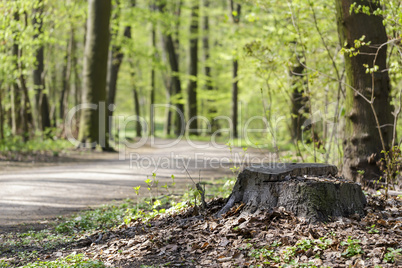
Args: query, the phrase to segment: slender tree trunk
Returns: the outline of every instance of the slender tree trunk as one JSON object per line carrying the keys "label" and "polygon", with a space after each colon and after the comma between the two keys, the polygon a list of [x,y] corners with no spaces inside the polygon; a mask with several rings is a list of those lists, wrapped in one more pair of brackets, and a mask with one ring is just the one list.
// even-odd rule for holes
{"label": "slender tree trunk", "polygon": [[1,82],[0,83],[0,140],[4,140],[4,126],[5,122],[4,119],[4,115],[5,111],[3,109],[3,91],[2,86],[3,86]]}
{"label": "slender tree trunk", "polygon": [[[238,85],[238,61],[236,57],[233,61],[233,73],[232,94],[232,120],[233,128],[232,132],[234,137],[237,138],[238,136],[238,94],[239,90]],[[241,5],[239,4],[235,4],[233,0],[229,0],[230,14],[233,24],[234,24],[236,28],[240,21],[241,9]]]}
{"label": "slender tree trunk", "polygon": [[[209,12],[210,0],[203,0],[204,2],[203,28],[203,37],[202,41],[203,47],[204,67],[204,71],[206,79],[205,87],[208,92],[209,96],[213,96],[214,94],[213,89],[214,91],[212,80],[210,59],[209,31],[209,18],[208,14]],[[207,116],[210,123],[212,132],[215,132],[219,128],[214,118],[217,112],[215,101],[211,98],[212,99],[208,99],[207,110]]]}
{"label": "slender tree trunk", "polygon": [[306,116],[309,111],[307,103],[309,98],[305,95],[305,89],[306,81],[304,72],[305,68],[300,58],[294,50],[292,50],[293,55],[294,54],[292,63],[289,69],[289,74],[292,93],[292,104],[291,119],[292,123],[291,126],[291,130],[292,140],[296,142],[302,140],[302,126],[307,118]]}
{"label": "slender tree trunk", "polygon": [[7,90],[7,95],[6,101],[10,104],[8,108],[5,107],[5,116],[6,116],[5,120],[5,124],[11,129],[12,129],[12,107],[13,103],[12,96],[12,86],[10,85],[8,85]]}
{"label": "slender tree trunk", "polygon": [[[50,93],[49,97],[51,98],[52,102],[50,106],[50,113],[51,125],[52,127],[56,127],[57,121],[57,107],[56,103],[58,103],[57,96],[57,71],[52,68],[50,70],[49,68],[50,74],[50,78],[48,82],[48,88],[50,89]],[[50,52],[55,50],[53,48],[49,48]],[[51,59],[54,54],[53,52],[50,57]]]}
{"label": "slender tree trunk", "polygon": [[[140,111],[139,96],[138,91],[135,84],[134,83],[133,92],[134,102],[136,118],[137,119],[136,124],[136,137],[141,137],[142,135],[142,128],[140,118]],[[134,76],[133,77],[134,79]]]}
{"label": "slender tree trunk", "polygon": [[88,0],[88,17],[86,41],[84,54],[83,87],[83,94],[82,98],[84,103],[96,105],[96,109],[89,108],[82,110],[80,122],[79,139],[82,143],[90,143],[93,149],[98,143],[103,150],[109,150],[109,132],[107,128],[106,90],[106,86],[108,51],[110,34],[109,29],[111,9],[111,0],[105,0],[101,1],[93,0]]}
{"label": "slender tree trunk", "polygon": [[[179,65],[177,59],[177,55],[173,39],[172,34],[166,31],[166,28],[162,38],[164,44],[164,48],[168,56],[171,70],[171,81],[173,92],[173,96],[176,100],[172,103],[175,104],[179,114],[176,113],[175,120],[175,134],[178,135],[184,133],[185,129],[184,110],[184,106],[182,102],[182,93],[181,82],[179,76]],[[159,9],[163,12],[165,12],[165,7],[163,3],[159,4]]]}
{"label": "slender tree trunk", "polygon": [[[114,45],[109,49],[108,69],[107,86],[108,102],[108,106],[115,104],[115,100],[117,91],[117,87],[118,77],[119,71],[124,58],[124,54],[121,49],[121,45]],[[108,126],[107,126],[109,133],[112,129],[113,119],[113,115],[114,109],[108,109],[108,120],[107,118]],[[120,21],[120,12],[119,1],[115,1],[118,9],[115,15],[114,19],[117,23],[115,24],[119,25]],[[124,37],[131,39],[131,26],[126,26],[124,29]],[[135,0],[131,0],[131,7],[135,6],[136,2]],[[118,31],[112,35],[112,39],[118,35]]]}
{"label": "slender tree trunk", "polygon": [[[165,116],[166,120],[164,126],[164,135],[166,136],[171,135],[172,131],[172,125],[173,117],[172,108],[171,110],[169,106],[173,104],[171,99],[173,94],[172,79],[172,75],[168,75],[166,71],[166,73],[162,72],[162,76],[163,82],[165,86],[166,92],[165,90],[166,96],[166,102],[168,103],[169,107],[169,108],[165,109]],[[163,34],[161,40],[161,41],[163,49],[162,49],[161,53],[162,57],[162,61],[167,62],[169,62],[168,58],[169,56],[166,49],[166,44],[165,39]],[[158,7],[161,11],[161,7],[158,6]]]}
{"label": "slender tree trunk", "polygon": [[[16,78],[12,86],[11,99],[11,109],[12,127],[12,131],[13,135],[21,135],[22,133],[21,128],[22,130],[21,123],[22,121],[20,116],[21,104],[21,93],[17,82]],[[16,34],[14,38],[14,43],[12,47],[13,64],[15,69],[15,72],[18,72],[19,68],[18,62],[19,56],[19,48],[18,41],[16,38]],[[15,12],[14,16],[14,20],[17,21],[19,20],[19,14]]]}
{"label": "slender tree trunk", "polygon": [[[156,86],[155,82],[156,75],[155,68],[154,64],[152,64],[151,73],[151,82],[150,103],[150,128],[149,132],[151,136],[155,136],[154,123],[154,110],[155,96]],[[156,35],[156,26],[154,22],[152,25],[151,35],[151,39],[152,47],[154,51],[154,56],[155,60],[157,58]]]}
{"label": "slender tree trunk", "polygon": [[63,80],[61,96],[60,100],[59,115],[60,119],[63,120],[65,116],[68,109],[68,100],[70,93],[71,86],[70,82],[71,82],[73,55],[74,51],[73,50],[75,37],[74,39],[74,32],[75,31],[71,30],[70,36],[67,47],[65,58],[65,65],[64,65],[62,73],[63,73],[62,78]]}
{"label": "slender tree trunk", "polygon": [[190,60],[189,65],[189,70],[190,80],[188,84],[187,91],[188,118],[190,121],[189,130],[191,134],[198,135],[198,126],[196,117],[198,116],[197,109],[197,90],[198,68],[198,48],[199,16],[199,0],[193,0],[191,15],[190,34],[190,39],[189,56]]}
{"label": "slender tree trunk", "polygon": [[[38,128],[42,131],[50,127],[49,106],[47,94],[44,92],[45,88],[44,57],[44,47],[42,43],[36,51],[36,56],[35,54],[37,64],[33,71],[33,78],[35,93],[35,104],[37,116],[37,124]],[[35,10],[36,15],[33,20],[33,24],[35,25],[38,32],[33,38],[39,38],[44,33],[42,28],[43,24],[42,17],[43,19],[43,1],[41,0],[38,2],[40,7]]]}
{"label": "slender tree trunk", "polygon": [[[23,99],[21,113],[21,118],[23,118],[22,126],[24,135],[23,136],[24,141],[28,140],[30,134],[30,130],[34,130],[34,122],[32,113],[32,109],[26,84],[26,80],[22,70],[23,68],[24,67],[20,66],[20,74],[19,79],[20,85],[23,95]],[[23,51],[20,51],[20,57],[22,52]]]}
{"label": "slender tree trunk", "polygon": [[[28,89],[26,83],[26,79],[24,73],[25,67],[23,63],[22,58],[23,51],[21,46],[18,46],[17,68],[19,75],[18,77],[19,89],[21,92],[21,107],[20,111],[21,127],[21,132],[23,136],[23,140],[26,141],[29,139],[30,133],[30,129],[34,130],[34,122],[32,113],[32,109],[28,93]],[[28,27],[27,14],[25,11],[25,17],[24,21],[25,23],[24,28]]]}
{"label": "slender tree trunk", "polygon": [[[115,103],[117,84],[118,79],[118,75],[124,56],[124,55],[121,51],[121,50],[120,46],[113,45],[109,51],[108,58],[108,75],[107,79],[108,91],[107,89],[108,95],[108,105],[114,105]],[[108,109],[108,114],[109,118],[113,116],[114,109]],[[113,122],[108,122],[111,123]]]}
{"label": "slender tree trunk", "polygon": [[176,59],[178,63],[178,69],[180,69],[180,52],[179,54],[180,48],[180,29],[181,23],[180,16],[181,18],[183,0],[178,0],[177,5],[177,7],[175,7],[175,14],[178,19],[177,20],[177,21],[173,38],[175,47],[176,55]]}
{"label": "slender tree trunk", "polygon": [[233,131],[233,135],[236,139],[238,136],[238,90],[239,92],[238,85],[238,61],[236,58],[233,62],[233,78],[234,80],[232,86],[232,117]]}
{"label": "slender tree trunk", "polygon": [[[82,84],[80,74],[78,59],[76,43],[75,41],[74,44],[72,59],[72,65],[74,77],[74,106],[78,106],[81,102],[82,88]],[[74,131],[76,137],[76,133],[79,131],[80,109],[76,114],[75,118]]]}
{"label": "slender tree trunk", "polygon": [[[338,30],[340,38],[340,43],[348,48],[354,47],[354,41],[365,35],[365,42],[371,41],[370,46],[363,46],[359,48],[360,54],[353,56],[345,55],[346,81],[354,90],[347,87],[346,105],[347,123],[346,121],[343,175],[348,179],[360,180],[359,172],[363,169],[365,178],[372,178],[379,177],[381,173],[376,163],[382,156],[381,152],[383,148],[374,114],[370,105],[362,96],[369,100],[374,99],[373,103],[375,112],[378,117],[384,144],[386,151],[390,148],[392,137],[392,121],[390,99],[390,82],[386,64],[387,54],[387,48],[385,44],[388,40],[381,16],[350,12],[350,6],[355,2],[359,5],[370,7],[370,13],[380,7],[375,1],[361,0],[336,0]],[[372,74],[366,72],[365,64],[372,68],[374,63],[379,69]]]}

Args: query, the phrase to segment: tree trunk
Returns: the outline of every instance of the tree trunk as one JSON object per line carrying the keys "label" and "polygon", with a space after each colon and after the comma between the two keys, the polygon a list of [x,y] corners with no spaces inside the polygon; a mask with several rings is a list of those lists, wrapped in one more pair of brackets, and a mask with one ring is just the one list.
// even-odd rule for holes
{"label": "tree trunk", "polygon": [[233,135],[236,139],[238,136],[238,87],[238,61],[236,58],[233,62],[233,78],[234,80],[232,86],[232,113]]}
{"label": "tree trunk", "polygon": [[[233,61],[233,73],[232,94],[232,119],[233,135],[236,139],[238,136],[238,90],[239,92],[238,85],[238,61],[236,57]],[[241,5],[239,4],[234,4],[233,0],[229,0],[230,14],[230,16],[232,19],[233,24],[236,26],[238,25],[240,21],[241,9]]]}
{"label": "tree trunk", "polygon": [[[12,129],[13,136],[14,135],[21,135],[22,133],[22,129],[21,124],[22,122],[20,113],[21,109],[21,94],[20,89],[17,82],[17,78],[15,76],[15,80],[12,86],[11,99],[12,99],[11,104]],[[13,64],[15,69],[16,74],[19,70],[18,57],[19,59],[19,49],[18,40],[16,39],[17,35],[18,34],[15,34],[14,39],[14,43],[12,47]],[[19,14],[15,12],[14,16],[14,20],[18,21],[19,19]]]}
{"label": "tree trunk", "polygon": [[306,81],[304,72],[305,68],[299,57],[297,54],[293,56],[294,60],[291,65],[289,71],[290,80],[292,93],[292,105],[291,118],[292,122],[291,129],[292,140],[296,142],[302,141],[302,128],[303,124],[307,118],[306,115],[309,111],[307,104],[308,98],[305,93],[305,87]]}
{"label": "tree trunk", "polygon": [[303,217],[313,222],[334,220],[336,217],[345,216],[349,216],[355,214],[364,215],[364,208],[367,202],[360,185],[345,180],[335,179],[333,176],[337,174],[337,168],[331,165],[302,163],[304,164],[292,163],[265,163],[265,164],[248,167],[242,172],[238,176],[236,183],[226,205],[218,212],[218,216],[225,214],[237,203],[243,203],[242,213],[257,213],[263,211],[271,211],[280,207],[295,214],[296,216]]}
{"label": "tree trunk", "polygon": [[[152,61],[151,78],[151,82],[150,103],[150,117],[149,122],[150,120],[150,125],[149,134],[153,137],[155,133],[154,110],[155,96],[156,86],[155,82],[156,75],[155,68],[155,64],[153,64],[154,59],[158,58],[157,57],[156,36],[156,27],[155,23],[152,24],[151,37],[152,48],[154,51],[154,58]],[[152,10],[156,9],[153,6]]]}
{"label": "tree trunk", "polygon": [[[370,41],[371,45],[358,48],[360,54],[350,57],[345,54],[346,76],[346,81],[348,85],[346,100],[346,112],[347,118],[345,134],[344,162],[343,173],[347,179],[361,180],[358,174],[361,170],[365,172],[364,176],[368,178],[379,177],[381,173],[376,163],[382,156],[381,152],[383,148],[378,129],[377,123],[370,105],[361,95],[365,96],[369,101],[374,96],[374,109],[379,121],[386,151],[390,148],[392,137],[392,121],[390,99],[390,82],[386,64],[387,54],[387,46],[382,44],[388,42],[382,16],[368,15],[360,13],[350,12],[350,6],[355,2],[359,5],[370,7],[370,13],[380,7],[376,2],[364,0],[336,0],[338,31],[341,45],[346,44],[346,48],[354,48],[354,41],[360,39],[364,34],[366,42]],[[372,74],[366,73],[366,69],[363,65],[367,64],[372,69],[374,63],[379,69]]]}
{"label": "tree trunk", "polygon": [[96,144],[99,144],[103,150],[109,150],[109,133],[106,120],[107,114],[107,110],[105,106],[106,100],[106,86],[108,51],[110,34],[109,29],[111,9],[111,0],[98,1],[94,0],[88,0],[88,16],[86,41],[84,54],[83,85],[83,94],[82,98],[84,103],[96,105],[96,108],[87,108],[82,110],[80,122],[79,139],[82,143],[90,143],[90,148],[95,148]]}
{"label": "tree trunk", "polygon": [[4,140],[4,123],[5,125],[4,118],[4,113],[5,111],[3,109],[3,91],[2,86],[3,86],[1,82],[0,83],[0,140]]}
{"label": "tree trunk", "polygon": [[[108,95],[108,105],[114,105],[115,103],[116,91],[118,78],[118,74],[124,57],[124,55],[121,51],[121,50],[120,46],[113,45],[109,51],[108,58],[108,74],[107,79],[108,91],[107,89]],[[108,115],[109,117],[113,116],[113,109],[108,109]]]}
{"label": "tree trunk", "polygon": [[[74,76],[74,106],[78,106],[81,102],[82,94],[82,80],[80,76],[80,74],[77,51],[76,47],[74,47],[73,50],[74,54],[72,56],[72,64]],[[76,112],[75,121],[76,119],[74,126],[73,133],[78,133],[79,130],[80,110]],[[76,45],[75,41],[73,45]]]}
{"label": "tree trunk", "polygon": [[[33,79],[35,94],[35,104],[37,116],[37,124],[38,128],[42,131],[50,127],[49,106],[47,94],[44,92],[45,88],[44,57],[44,46],[42,43],[36,51],[36,56],[35,54],[37,64],[34,68],[33,73]],[[33,23],[36,28],[38,32],[33,38],[39,38],[44,33],[42,28],[43,24],[42,17],[43,19],[43,1],[41,0],[38,2],[39,6],[35,11],[35,16],[33,20]]]}
{"label": "tree trunk", "polygon": [[[32,109],[26,84],[26,80],[22,70],[23,66],[20,65],[20,71],[19,80],[21,91],[22,89],[23,97],[21,113],[23,132],[23,140],[26,141],[29,139],[30,134],[30,130],[34,130],[34,122],[32,113]],[[21,49],[20,52],[20,58],[22,54],[22,53]]]}
{"label": "tree trunk", "polygon": [[[24,73],[25,66],[22,57],[23,59],[22,53],[23,55],[22,47],[17,44],[17,54],[18,54],[17,58],[18,80],[18,84],[19,82],[18,88],[21,92],[21,96],[20,109],[18,112],[20,113],[19,118],[21,119],[20,126],[21,127],[20,132],[22,134],[24,142],[28,140],[30,135],[30,129],[34,130],[34,124],[32,112],[31,105],[29,97],[28,90],[26,83],[26,79]],[[27,14],[25,11],[24,26],[25,28],[28,27]]]}
{"label": "tree trunk", "polygon": [[189,56],[190,60],[189,65],[189,70],[190,80],[188,84],[187,93],[188,116],[188,120],[190,120],[189,129],[190,134],[198,135],[197,112],[197,90],[198,68],[198,51],[199,13],[199,0],[193,0],[191,15],[190,32],[190,39]]}
{"label": "tree trunk", "polygon": [[[171,82],[174,100],[173,104],[175,104],[179,114],[176,113],[175,120],[175,134],[178,135],[183,134],[185,131],[184,108],[182,101],[182,93],[181,82],[179,76],[179,67],[178,58],[173,39],[172,34],[165,28],[162,38],[165,49],[169,59],[169,63],[171,71]],[[165,12],[165,5],[162,1],[159,5],[159,9],[161,12]]]}
{"label": "tree trunk", "polygon": [[[142,135],[142,127],[140,119],[140,111],[139,96],[138,91],[135,84],[134,83],[133,91],[134,103],[136,118],[136,137],[141,137]],[[134,79],[134,74],[133,77]]]}
{"label": "tree trunk", "polygon": [[66,112],[68,109],[68,100],[70,93],[70,88],[71,88],[70,84],[72,72],[72,62],[74,42],[74,32],[72,29],[70,35],[66,51],[65,60],[62,73],[62,79],[63,79],[61,96],[60,99],[59,116],[62,121],[65,118]]}
{"label": "tree trunk", "polygon": [[[210,57],[209,32],[209,18],[208,14],[209,12],[210,0],[203,0],[204,2],[203,28],[203,37],[202,42],[203,46],[204,66],[204,70],[206,81],[205,87],[211,97],[214,95],[214,89],[212,81],[211,69],[211,65],[209,61]],[[211,98],[212,99],[208,99],[207,112],[207,117],[211,126],[212,133],[214,132],[219,128],[214,118],[217,112],[215,101]]]}

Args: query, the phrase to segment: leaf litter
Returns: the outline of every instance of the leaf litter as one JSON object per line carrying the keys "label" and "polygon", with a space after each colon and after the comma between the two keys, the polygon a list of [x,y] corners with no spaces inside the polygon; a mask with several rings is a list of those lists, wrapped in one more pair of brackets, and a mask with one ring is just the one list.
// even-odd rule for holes
{"label": "leaf litter", "polygon": [[66,256],[73,252],[82,254],[89,260],[99,260],[112,267],[139,267],[143,265],[155,267],[328,267],[402,267],[401,247],[402,237],[402,199],[396,197],[385,200],[378,196],[369,195],[364,219],[355,214],[348,218],[338,218],[331,222],[313,224],[302,218],[298,218],[281,208],[276,208],[270,211],[262,211],[257,214],[242,214],[242,203],[235,206],[221,218],[215,218],[216,213],[226,202],[222,198],[209,201],[205,210],[195,207],[169,215],[165,214],[159,215],[148,221],[136,220],[107,231],[95,233],[89,237],[85,237],[51,253],[45,250],[39,252],[37,257],[42,260],[54,258],[61,255]]}

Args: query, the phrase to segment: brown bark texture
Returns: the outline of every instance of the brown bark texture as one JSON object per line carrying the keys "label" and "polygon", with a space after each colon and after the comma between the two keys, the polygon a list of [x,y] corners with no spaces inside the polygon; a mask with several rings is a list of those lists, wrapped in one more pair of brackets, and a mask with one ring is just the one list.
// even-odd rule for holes
{"label": "brown bark texture", "polygon": [[[387,67],[387,46],[383,45],[388,41],[382,17],[360,13],[350,12],[350,7],[355,1],[357,5],[368,6],[371,12],[380,7],[374,1],[360,0],[336,0],[338,30],[341,44],[347,48],[353,48],[355,41],[365,36],[364,41],[372,44],[360,46],[358,55],[352,56],[345,54],[347,92],[346,103],[346,133],[344,143],[344,160],[343,173],[346,178],[360,181],[360,177],[357,172],[361,170],[365,172],[364,176],[369,179],[378,178],[382,174],[376,163],[382,156],[381,151],[383,150],[378,129],[381,126],[385,147],[389,149],[392,138],[392,120],[390,98],[390,82]],[[374,99],[374,108],[379,120],[379,127],[375,120],[374,114],[369,103],[360,96],[364,96],[369,100]],[[366,63],[371,69],[375,64],[379,69],[372,74],[366,72]]]}

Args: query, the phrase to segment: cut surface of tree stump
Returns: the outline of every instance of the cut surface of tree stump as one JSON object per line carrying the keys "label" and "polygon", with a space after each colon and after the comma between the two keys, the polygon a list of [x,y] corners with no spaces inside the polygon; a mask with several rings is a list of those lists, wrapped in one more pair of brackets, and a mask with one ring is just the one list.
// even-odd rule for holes
{"label": "cut surface of tree stump", "polygon": [[218,212],[218,216],[221,216],[227,212],[237,203],[244,203],[244,212],[254,213],[259,211],[272,209],[276,207],[282,207],[299,217],[303,217],[313,222],[320,221],[328,221],[337,217],[358,214],[363,216],[366,203],[366,199],[361,189],[360,185],[346,180],[334,177],[338,172],[337,167],[332,165],[312,163],[269,163],[261,165],[255,165],[248,167],[239,174],[235,185],[226,205]]}

